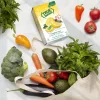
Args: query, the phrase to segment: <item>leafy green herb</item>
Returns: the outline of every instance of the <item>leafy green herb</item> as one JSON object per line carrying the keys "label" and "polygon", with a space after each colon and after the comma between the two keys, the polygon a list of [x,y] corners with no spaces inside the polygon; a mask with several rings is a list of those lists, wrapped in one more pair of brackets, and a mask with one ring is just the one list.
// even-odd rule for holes
{"label": "leafy green herb", "polygon": [[59,69],[66,70],[70,70],[78,72],[79,74],[82,78],[87,76],[91,71],[95,71],[97,74],[98,72],[97,70],[100,64],[100,60],[98,58],[99,53],[95,51],[90,48],[92,46],[88,44],[90,43],[89,42],[81,43],[77,42],[80,40],[76,39],[76,41],[74,38],[70,37],[73,41],[66,45],[66,47],[63,47],[63,49],[61,53],[60,51],[56,60],[57,65],[58,63]]}
{"label": "leafy green herb", "polygon": [[55,1],[52,1],[51,3],[50,1],[48,7],[54,6],[56,4]]}
{"label": "leafy green herb", "polygon": [[20,20],[18,18],[17,11],[16,10],[20,8],[18,8],[19,4],[18,2],[17,4],[15,0],[0,0],[0,25],[2,28],[2,32],[3,32],[7,31],[5,30],[9,28],[13,29],[14,33],[15,31],[16,33],[15,26],[14,22],[17,20]]}

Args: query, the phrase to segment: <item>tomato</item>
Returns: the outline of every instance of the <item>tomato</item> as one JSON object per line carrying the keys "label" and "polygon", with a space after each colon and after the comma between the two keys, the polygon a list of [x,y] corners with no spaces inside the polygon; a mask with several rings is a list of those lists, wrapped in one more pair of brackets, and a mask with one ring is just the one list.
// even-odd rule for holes
{"label": "tomato", "polygon": [[95,32],[97,30],[97,26],[96,25],[93,21],[90,21],[86,23],[84,27],[84,29],[87,33],[91,34]]}
{"label": "tomato", "polygon": [[67,72],[60,72],[59,74],[59,78],[61,78],[67,80],[68,80],[68,76],[69,76]]}
{"label": "tomato", "polygon": [[56,72],[48,72],[47,71],[46,76],[47,81],[51,83],[56,81],[58,78],[58,76]]}
{"label": "tomato", "polygon": [[100,17],[100,13],[99,9],[95,8],[91,10],[89,14],[92,20],[94,20],[94,21],[99,19]]}

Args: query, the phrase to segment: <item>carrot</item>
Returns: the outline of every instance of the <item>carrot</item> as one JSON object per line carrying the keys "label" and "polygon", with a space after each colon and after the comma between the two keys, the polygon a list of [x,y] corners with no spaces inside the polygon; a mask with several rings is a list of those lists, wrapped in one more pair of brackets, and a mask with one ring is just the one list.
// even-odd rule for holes
{"label": "carrot", "polygon": [[40,69],[42,69],[42,66],[39,59],[38,55],[35,53],[32,54],[32,59],[34,63],[37,70]]}
{"label": "carrot", "polygon": [[53,88],[55,87],[44,78],[38,75],[34,75],[29,78],[32,80],[32,81],[40,83],[45,85],[51,88]]}
{"label": "carrot", "polygon": [[[37,70],[40,69],[42,69],[42,66],[38,56],[36,53],[33,53],[32,55],[32,59],[34,63]],[[40,74],[43,78],[43,73],[41,73]]]}

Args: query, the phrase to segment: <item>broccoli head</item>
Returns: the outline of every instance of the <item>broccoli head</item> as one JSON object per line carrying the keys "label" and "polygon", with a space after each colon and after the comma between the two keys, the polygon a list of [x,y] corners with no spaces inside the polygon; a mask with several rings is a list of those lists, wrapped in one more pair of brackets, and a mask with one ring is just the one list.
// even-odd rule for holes
{"label": "broccoli head", "polygon": [[3,76],[4,74],[4,77],[13,82],[15,77],[18,76],[23,76],[25,72],[28,68],[28,66],[26,62],[23,62],[23,59],[21,58],[22,56],[22,52],[18,50],[14,45],[8,52],[6,56],[5,56],[1,65],[1,70],[2,68],[1,72]]}

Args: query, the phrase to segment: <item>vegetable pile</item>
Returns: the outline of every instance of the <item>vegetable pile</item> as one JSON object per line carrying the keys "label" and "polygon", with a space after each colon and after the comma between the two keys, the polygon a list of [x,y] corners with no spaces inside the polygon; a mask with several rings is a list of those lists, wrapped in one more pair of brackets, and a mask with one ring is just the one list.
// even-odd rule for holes
{"label": "vegetable pile", "polygon": [[[79,43],[79,40],[71,37],[68,38],[72,39],[72,41],[64,47],[63,47],[61,52],[58,48],[58,52],[55,52],[53,49],[49,48],[44,48],[41,52],[44,61],[50,65],[49,69],[54,69],[51,71],[43,72],[32,74],[28,77],[30,80],[31,81],[38,83],[37,85],[31,84],[24,84],[27,86],[36,91],[30,91],[27,89],[22,89],[22,87],[18,89],[18,92],[19,91],[26,95],[34,96],[47,97],[53,94],[57,94],[62,93],[64,92],[74,84],[77,80],[77,76],[76,72],[83,78],[89,75],[91,73],[89,72],[95,71],[98,75],[98,68],[100,64],[100,60],[98,58],[99,53],[95,51],[90,48],[93,45],[89,45],[89,42],[81,43]],[[9,80],[9,81],[14,82],[15,77],[20,76],[24,76],[25,71],[29,68],[28,67],[27,63],[23,61],[22,56],[22,52],[18,50],[14,45],[8,52],[6,56],[5,56],[1,65],[1,72],[3,76]],[[2,28],[2,32],[4,32],[9,28],[13,29],[14,33],[15,31],[16,33],[14,21],[18,20],[17,10],[19,6],[19,3],[15,3],[17,2],[14,0],[0,0],[0,25]],[[87,33],[91,34],[97,31],[97,27],[94,21],[95,21],[99,20],[100,16],[100,10],[95,8],[91,10],[89,14],[92,21],[89,21],[85,24],[84,29]],[[23,35],[19,35],[15,36],[15,34],[13,35],[15,38],[15,43],[22,46],[26,47],[28,49],[32,50],[32,46],[31,43],[27,37]],[[42,64],[40,59],[39,58],[38,54],[34,52],[31,57],[32,61],[33,61],[34,65],[37,70],[42,69]],[[82,15],[84,11],[84,7],[81,5],[77,5],[75,8],[75,17],[78,22],[82,21],[81,20]],[[60,26],[61,26],[61,21],[58,15],[57,17],[56,15],[55,19],[49,18],[44,26],[44,27],[48,32],[46,24],[47,25],[49,25],[51,20],[55,23],[52,24],[53,27],[54,25],[56,29],[57,28]],[[51,30],[53,29],[51,26]],[[16,90],[12,90],[12,91],[16,91]]]}
{"label": "vegetable pile", "polygon": [[66,45],[66,47],[63,47],[63,51],[61,53],[59,50],[59,54],[56,60],[57,65],[58,63],[59,69],[65,70],[69,70],[76,71],[82,78],[87,76],[90,72],[95,71],[97,74],[98,72],[97,70],[100,64],[100,60],[98,58],[99,53],[96,53],[98,52],[92,50],[90,47],[91,45],[90,46],[88,42],[82,43],[77,42],[80,40],[77,39],[76,41],[75,39],[70,37],[73,41]]}
{"label": "vegetable pile", "polygon": [[17,4],[15,0],[0,0],[0,25],[2,28],[2,32],[3,32],[7,31],[5,30],[9,28],[13,29],[14,33],[15,31],[16,33],[15,26],[14,22],[17,20],[18,20],[17,10],[16,12],[16,10],[20,8],[18,8],[19,4],[18,2]]}
{"label": "vegetable pile", "polygon": [[7,54],[4,58],[2,64],[1,63],[2,72],[1,72],[4,76],[6,78],[12,82],[13,82],[15,77],[18,76],[23,76],[25,71],[27,70],[28,66],[26,62],[23,63],[23,59],[21,58],[22,54],[21,50],[20,52],[15,46],[13,47],[9,50]]}

